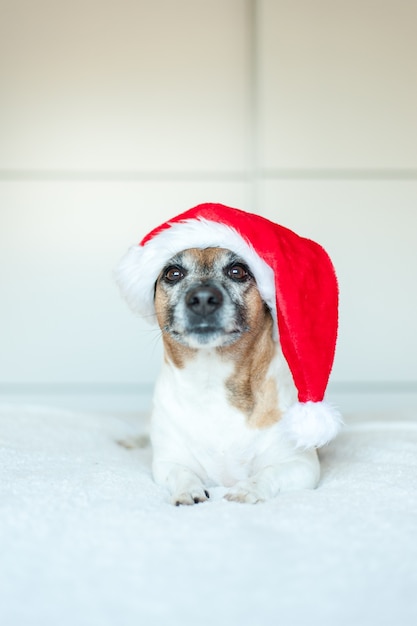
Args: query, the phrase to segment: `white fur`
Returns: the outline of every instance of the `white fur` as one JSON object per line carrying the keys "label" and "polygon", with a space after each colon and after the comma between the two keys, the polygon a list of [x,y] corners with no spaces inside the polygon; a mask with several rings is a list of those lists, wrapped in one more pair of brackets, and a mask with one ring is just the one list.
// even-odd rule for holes
{"label": "white fur", "polygon": [[265,263],[250,244],[235,229],[220,223],[199,218],[175,223],[142,246],[136,245],[131,247],[122,259],[116,271],[115,277],[122,294],[133,311],[140,314],[151,323],[156,323],[153,298],[155,281],[164,265],[176,254],[187,248],[196,248],[219,247],[229,249],[236,253],[247,263],[254,275],[260,294],[271,310],[275,321],[274,328],[277,329],[277,321],[274,274],[272,268]]}
{"label": "white fur", "polygon": [[[179,369],[165,361],[156,386],[151,426],[151,435],[154,453],[153,470],[155,480],[170,490],[173,503],[188,504],[207,499],[206,488],[215,485],[222,485],[229,488],[226,499],[244,502],[256,502],[274,497],[281,491],[292,489],[315,488],[319,478],[319,465],[315,450],[297,450],[287,436],[281,422],[265,428],[253,428],[248,425],[246,416],[230,404],[227,396],[225,381],[233,370],[233,364],[220,361],[214,350],[202,350],[183,368]],[[280,402],[283,410],[293,403],[295,391],[289,375],[280,388]],[[286,372],[288,367],[282,355],[278,353],[271,364],[269,375]]]}

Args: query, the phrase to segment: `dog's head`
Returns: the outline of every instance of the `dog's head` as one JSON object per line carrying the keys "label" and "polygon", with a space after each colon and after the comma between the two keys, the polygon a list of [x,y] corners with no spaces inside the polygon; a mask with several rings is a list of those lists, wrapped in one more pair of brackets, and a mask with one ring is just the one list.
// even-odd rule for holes
{"label": "dog's head", "polygon": [[158,322],[164,335],[186,347],[195,349],[224,347],[235,343],[246,333],[260,327],[267,316],[271,317],[268,308],[260,296],[254,276],[245,261],[228,249],[211,247],[206,249],[191,248],[178,253],[169,260],[160,273],[155,285],[155,309]]}

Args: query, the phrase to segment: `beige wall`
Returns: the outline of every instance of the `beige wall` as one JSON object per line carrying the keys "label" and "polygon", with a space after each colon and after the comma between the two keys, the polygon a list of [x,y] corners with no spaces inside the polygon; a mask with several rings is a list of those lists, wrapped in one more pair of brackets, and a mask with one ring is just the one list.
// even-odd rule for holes
{"label": "beige wall", "polygon": [[91,408],[142,408],[147,405],[160,360],[159,335],[129,313],[112,282],[112,270],[125,248],[161,221],[199,202],[216,201],[259,212],[321,242],[333,257],[339,276],[341,292],[340,340],[332,381],[332,396],[347,408],[368,404],[377,407],[417,401],[417,336],[415,325],[417,270],[417,2],[413,0],[209,0],[124,0],[105,2],[97,0],[3,0],[0,5],[0,319],[0,384],[4,395]]}

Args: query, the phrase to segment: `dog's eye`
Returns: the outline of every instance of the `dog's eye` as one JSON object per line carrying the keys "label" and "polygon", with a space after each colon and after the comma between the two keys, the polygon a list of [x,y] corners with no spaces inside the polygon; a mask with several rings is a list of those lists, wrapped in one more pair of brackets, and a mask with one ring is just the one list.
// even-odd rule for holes
{"label": "dog's eye", "polygon": [[166,269],[164,273],[164,279],[171,283],[177,282],[183,278],[185,278],[184,277],[186,273],[184,269],[180,267],[176,266],[171,266]]}
{"label": "dog's eye", "polygon": [[234,264],[227,269],[227,274],[231,279],[239,282],[247,279],[250,275],[248,269],[244,265],[240,264]]}

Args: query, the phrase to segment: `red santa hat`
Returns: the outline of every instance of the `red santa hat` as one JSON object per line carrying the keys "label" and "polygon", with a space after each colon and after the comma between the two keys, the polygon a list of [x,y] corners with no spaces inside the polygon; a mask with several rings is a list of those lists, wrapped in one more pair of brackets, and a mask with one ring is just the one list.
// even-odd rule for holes
{"label": "red santa hat", "polygon": [[159,273],[172,256],[187,248],[221,247],[230,249],[241,257],[251,269],[262,297],[269,307],[275,320],[275,340],[280,343],[283,354],[289,366],[298,394],[298,402],[287,410],[282,419],[282,425],[296,446],[307,448],[322,446],[335,437],[342,422],[339,412],[325,401],[324,397],[334,358],[338,323],[338,285],[332,262],[320,245],[260,216],[222,205],[209,203],[199,205],[173,218],[151,231],[138,245],[131,247],[121,262],[116,274],[116,279],[130,307],[149,321],[156,321],[154,306],[154,286]]}

